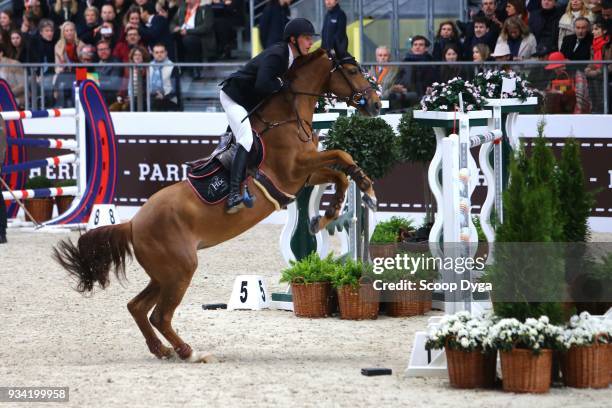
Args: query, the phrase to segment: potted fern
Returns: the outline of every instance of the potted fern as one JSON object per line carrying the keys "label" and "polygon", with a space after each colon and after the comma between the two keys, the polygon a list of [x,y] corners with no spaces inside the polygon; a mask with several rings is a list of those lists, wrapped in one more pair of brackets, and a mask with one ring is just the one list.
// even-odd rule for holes
{"label": "potted fern", "polygon": [[418,265],[415,270],[411,269],[401,269],[395,268],[389,269],[385,269],[379,277],[383,282],[388,284],[388,289],[384,293],[385,308],[387,316],[396,317],[405,317],[421,315],[431,310],[432,298],[432,292],[423,288],[423,284],[431,282],[438,278],[438,273],[434,266],[425,262],[429,258],[421,253],[398,253],[404,265]]}
{"label": "potted fern", "polygon": [[290,267],[282,271],[280,282],[290,283],[293,296],[294,312],[296,316],[300,317],[317,318],[330,316],[332,314],[335,302],[331,285],[331,279],[338,265],[333,259],[331,254],[322,259],[316,252],[315,251],[298,261],[290,261]]}
{"label": "potted fern", "polygon": [[[50,220],[53,214],[53,206],[54,202],[52,197],[37,197],[26,199],[24,203],[25,207],[34,219],[32,220],[26,212],[25,217],[25,221],[35,221],[41,223]],[[26,182],[25,189],[46,189],[52,187],[52,182],[46,177],[41,175],[41,176],[30,177]]]}
{"label": "potted fern", "polygon": [[332,285],[336,288],[338,296],[338,301],[341,319],[355,320],[372,319],[377,319],[379,308],[379,297],[380,293],[373,288],[373,281],[372,266],[359,260],[346,259],[339,262],[332,278]]}
{"label": "potted fern", "polygon": [[379,222],[376,226],[370,240],[369,251],[372,259],[382,257],[394,257],[398,250],[398,242],[402,242],[402,237],[415,230],[410,219],[401,217],[394,216],[389,219],[390,220]]}

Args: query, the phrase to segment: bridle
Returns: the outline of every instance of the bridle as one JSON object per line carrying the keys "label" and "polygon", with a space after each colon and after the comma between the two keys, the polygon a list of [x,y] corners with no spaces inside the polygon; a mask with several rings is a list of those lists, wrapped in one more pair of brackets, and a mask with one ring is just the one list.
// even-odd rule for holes
{"label": "bridle", "polygon": [[[365,87],[361,89],[357,89],[348,77],[342,65],[349,64],[356,66],[359,71],[363,72],[357,61],[351,56],[347,56],[340,59],[337,58],[335,52],[332,50],[327,52],[329,61],[333,64],[327,76],[325,83],[329,82],[334,72],[338,70],[349,86],[351,91],[351,95],[346,97],[336,97],[337,100],[344,102],[356,108],[363,107],[367,104],[366,94],[374,91],[369,84]],[[312,141],[312,137],[313,127],[311,123],[300,117],[297,105],[297,98],[293,97],[293,109],[296,115],[295,119],[290,119],[278,122],[270,122],[265,120],[257,112],[252,112],[256,117],[260,121],[266,126],[261,133],[262,135],[269,130],[279,127],[288,123],[298,122],[297,138],[304,143]],[[290,83],[289,91],[292,95],[297,96],[301,95],[317,97],[330,98],[334,96],[331,92],[320,94],[294,90]],[[308,136],[304,140],[300,135],[300,128]],[[304,122],[308,126],[309,130],[305,129]]]}

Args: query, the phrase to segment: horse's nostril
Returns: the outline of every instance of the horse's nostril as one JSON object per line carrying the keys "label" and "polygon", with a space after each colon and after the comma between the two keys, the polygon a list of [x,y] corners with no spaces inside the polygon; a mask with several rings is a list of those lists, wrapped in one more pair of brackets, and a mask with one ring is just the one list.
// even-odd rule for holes
{"label": "horse's nostril", "polygon": [[380,110],[382,107],[382,103],[379,101],[375,103],[375,105],[376,109]]}

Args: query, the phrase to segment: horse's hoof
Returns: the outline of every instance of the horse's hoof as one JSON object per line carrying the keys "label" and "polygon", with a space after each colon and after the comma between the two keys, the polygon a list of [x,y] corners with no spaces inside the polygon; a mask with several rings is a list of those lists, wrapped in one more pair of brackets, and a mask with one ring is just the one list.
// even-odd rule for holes
{"label": "horse's hoof", "polygon": [[316,216],[311,218],[310,222],[309,223],[309,231],[311,235],[315,235],[316,234],[320,231],[319,224],[321,218],[320,214]]}
{"label": "horse's hoof", "polygon": [[377,211],[377,200],[375,197],[373,198],[365,194],[364,194],[362,198],[362,200],[366,205],[369,209],[375,212]]}
{"label": "horse's hoof", "polygon": [[163,360],[174,358],[176,355],[173,349],[162,345],[159,351],[159,354],[156,354],[156,357]]}

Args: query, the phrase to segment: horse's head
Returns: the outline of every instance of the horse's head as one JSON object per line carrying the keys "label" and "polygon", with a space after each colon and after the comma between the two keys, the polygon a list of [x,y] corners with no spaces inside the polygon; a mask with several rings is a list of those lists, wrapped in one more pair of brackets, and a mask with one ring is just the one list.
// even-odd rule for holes
{"label": "horse's head", "polygon": [[370,116],[377,116],[380,112],[382,105],[380,98],[368,80],[364,77],[364,72],[359,64],[352,56],[348,55],[340,57],[336,55],[334,51],[328,51],[328,58],[332,64],[331,73],[327,86],[329,91],[339,97],[339,99],[345,99],[348,105],[355,107],[363,114]]}

